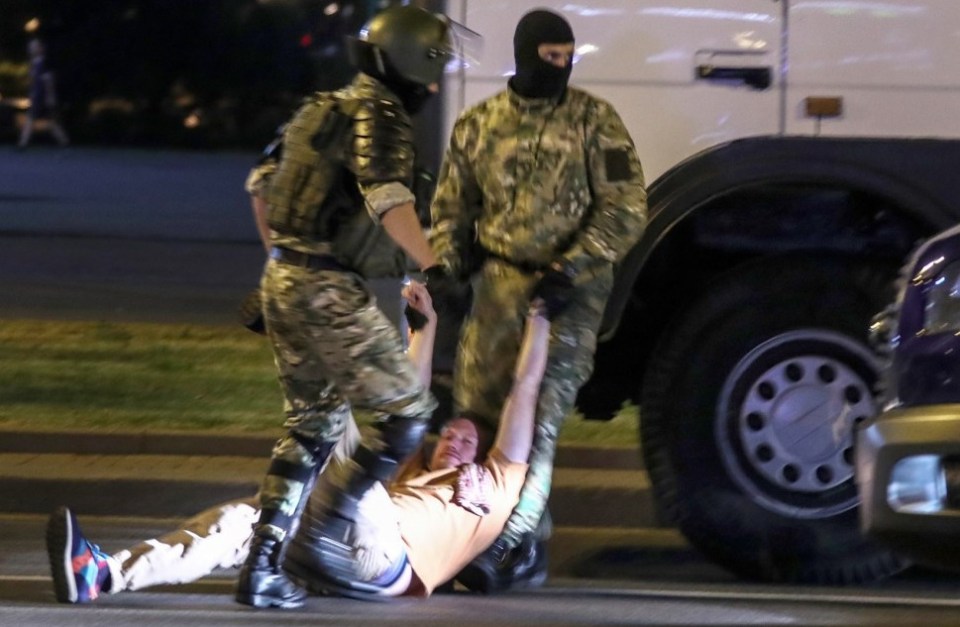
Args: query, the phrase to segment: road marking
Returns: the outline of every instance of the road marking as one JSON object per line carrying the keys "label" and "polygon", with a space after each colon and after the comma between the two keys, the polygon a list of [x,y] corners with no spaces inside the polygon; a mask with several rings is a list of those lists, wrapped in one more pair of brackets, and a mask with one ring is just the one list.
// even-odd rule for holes
{"label": "road marking", "polygon": [[[862,605],[866,604],[881,605],[911,605],[949,607],[960,607],[960,600],[947,591],[943,593],[944,597],[916,596],[892,596],[888,594],[842,594],[834,592],[769,592],[737,589],[725,590],[691,590],[652,588],[643,588],[642,584],[629,588],[604,586],[601,582],[591,581],[582,584],[578,581],[576,585],[549,585],[541,589],[541,593],[555,595],[568,595],[572,592],[583,595],[621,595],[629,597],[655,597],[681,599],[798,602],[812,602]],[[742,585],[734,583],[730,586]]]}

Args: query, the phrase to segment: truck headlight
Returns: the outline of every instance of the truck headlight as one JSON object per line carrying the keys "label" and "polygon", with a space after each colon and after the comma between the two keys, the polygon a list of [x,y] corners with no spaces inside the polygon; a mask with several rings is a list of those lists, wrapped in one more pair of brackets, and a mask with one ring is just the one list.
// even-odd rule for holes
{"label": "truck headlight", "polygon": [[924,334],[930,334],[960,331],[960,261],[954,261],[946,266],[932,281],[926,289],[924,311]]}

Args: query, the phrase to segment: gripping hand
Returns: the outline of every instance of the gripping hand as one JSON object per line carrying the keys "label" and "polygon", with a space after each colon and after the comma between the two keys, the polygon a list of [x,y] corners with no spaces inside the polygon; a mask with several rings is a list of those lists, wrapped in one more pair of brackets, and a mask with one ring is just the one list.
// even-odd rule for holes
{"label": "gripping hand", "polygon": [[238,313],[241,324],[251,331],[261,335],[266,335],[266,329],[264,319],[262,312],[262,303],[261,294],[259,289],[255,289],[248,293],[239,306]]}
{"label": "gripping hand", "polygon": [[465,315],[469,307],[470,294],[468,285],[463,284],[458,281],[441,265],[434,265],[423,271],[427,287],[433,302],[434,307],[438,314],[451,314],[459,316]]}
{"label": "gripping hand", "polygon": [[550,321],[567,309],[573,297],[575,289],[574,280],[576,273],[571,266],[558,262],[553,262],[543,274],[540,279],[534,287],[531,300],[542,299],[546,316]]}

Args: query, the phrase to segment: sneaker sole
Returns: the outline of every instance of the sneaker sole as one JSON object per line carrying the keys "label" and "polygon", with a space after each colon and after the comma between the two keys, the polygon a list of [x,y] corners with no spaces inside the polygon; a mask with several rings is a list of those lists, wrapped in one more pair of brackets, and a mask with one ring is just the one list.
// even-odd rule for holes
{"label": "sneaker sole", "polygon": [[46,536],[47,550],[49,559],[56,598],[60,603],[76,603],[78,598],[75,579],[73,575],[72,558],[71,552],[73,540],[73,531],[69,521],[68,509],[61,507],[51,515],[47,525]]}

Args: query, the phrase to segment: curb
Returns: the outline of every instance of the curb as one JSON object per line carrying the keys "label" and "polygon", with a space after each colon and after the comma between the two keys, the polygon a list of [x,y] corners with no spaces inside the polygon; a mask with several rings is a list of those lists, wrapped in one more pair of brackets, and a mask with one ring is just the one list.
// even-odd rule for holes
{"label": "curb", "polygon": [[[221,434],[176,432],[17,431],[0,429],[0,512],[21,514],[46,513],[65,503],[85,515],[171,517],[187,517],[223,501],[254,496],[260,484],[276,435],[262,434]],[[564,445],[558,448],[549,507],[556,525],[593,528],[604,527],[628,529],[664,527],[637,450],[626,448],[606,448]]]}
{"label": "curb", "polygon": [[[168,455],[249,457],[268,458],[279,433],[274,435],[260,434],[219,434],[184,432],[124,431],[100,431],[78,430],[74,431],[12,430],[0,429],[0,453],[51,453],[85,455]],[[639,449],[628,447],[597,447],[562,444],[557,448],[555,466],[570,468],[612,468],[628,470],[643,470],[643,463]]]}

